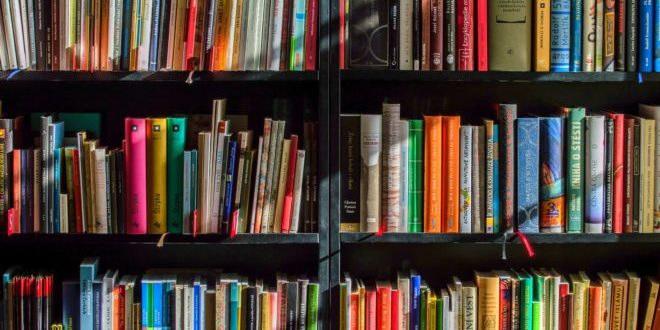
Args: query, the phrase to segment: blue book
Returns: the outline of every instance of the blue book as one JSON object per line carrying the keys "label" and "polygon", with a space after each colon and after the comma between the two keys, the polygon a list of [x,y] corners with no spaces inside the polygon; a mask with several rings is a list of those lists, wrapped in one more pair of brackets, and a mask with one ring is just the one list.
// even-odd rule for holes
{"label": "blue book", "polygon": [[654,37],[655,44],[654,53],[654,72],[660,72],[660,0],[655,0],[655,15],[654,24],[655,28]]}
{"label": "blue book", "polygon": [[94,301],[93,308],[93,330],[102,330],[103,318],[102,320],[103,301],[104,297],[103,296],[103,279],[102,275],[98,275],[93,282],[93,303]]}
{"label": "blue book", "polygon": [[410,321],[411,329],[416,330],[420,330],[420,316],[421,312],[420,308],[421,292],[421,276],[412,272],[410,281],[411,289],[411,297]]}
{"label": "blue book", "polygon": [[571,72],[581,71],[582,57],[582,27],[583,5],[583,0],[571,0],[570,25],[570,61],[569,68]]}
{"label": "blue book", "polygon": [[99,261],[98,258],[87,258],[82,261],[79,269],[80,273],[80,329],[92,329],[94,324],[93,316],[94,312],[93,283],[96,277],[98,268]]}
{"label": "blue book", "polygon": [[54,150],[53,149],[54,167],[54,192],[53,211],[53,215],[54,233],[60,233],[60,204],[61,178],[60,180],[61,172],[61,150],[63,150],[59,148]]}
{"label": "blue book", "polygon": [[122,16],[122,32],[120,64],[120,69],[123,71],[128,71],[130,64],[130,41],[132,21],[132,0],[124,0]]}
{"label": "blue book", "polygon": [[[494,220],[493,225],[493,233],[499,233],[500,227],[501,215],[500,211],[499,176],[499,152],[494,152],[493,159],[493,191],[495,192],[493,198],[493,216]],[[493,126],[493,142],[494,146],[497,146],[499,142],[499,127],[496,123]],[[499,150],[499,147],[495,147],[494,150]]]}
{"label": "blue book", "polygon": [[151,289],[153,293],[153,328],[154,330],[158,330],[162,329],[163,323],[164,306],[163,289],[163,284],[161,280],[156,279],[153,283]]}
{"label": "blue book", "polygon": [[558,117],[547,117],[540,119],[540,131],[541,135],[540,142],[541,179],[540,188],[540,232],[562,233],[565,228],[565,191],[564,187],[565,181],[563,149],[564,145],[564,118]]}
{"label": "blue book", "polygon": [[234,199],[233,201],[234,186],[236,183],[235,173],[236,167],[237,141],[230,141],[229,144],[227,164],[227,169],[225,193],[224,206],[224,220],[227,224],[223,224],[223,230],[226,230],[226,233],[229,233],[230,228],[232,220],[231,213]]}
{"label": "blue book", "polygon": [[639,72],[649,72],[653,71],[653,55],[654,47],[653,29],[655,28],[653,20],[654,16],[654,7],[653,0],[642,0],[640,4],[639,21],[639,40],[640,44],[639,49],[639,57],[640,55],[639,68]]}
{"label": "blue book", "polygon": [[291,32],[290,57],[290,71],[302,71],[304,67],[304,36],[306,17],[306,0],[293,0],[293,17],[291,26],[292,30]]}
{"label": "blue book", "polygon": [[150,319],[154,319],[150,315],[152,307],[150,303],[151,301],[150,297],[152,294],[151,285],[151,281],[148,276],[144,276],[141,282],[141,308],[142,312],[141,313],[142,325],[143,329],[146,329],[152,327],[152,322],[151,324]]}
{"label": "blue book", "polygon": [[63,329],[80,329],[79,316],[80,318],[80,283],[77,281],[64,281],[62,284],[62,321]]}
{"label": "blue book", "polygon": [[518,231],[525,233],[539,233],[539,227],[539,139],[540,131],[539,118],[518,118],[516,122],[516,148],[517,190],[517,211]]}
{"label": "blue book", "polygon": [[158,53],[158,47],[160,26],[160,22],[161,18],[160,15],[161,9],[160,11],[161,1],[159,0],[153,0],[152,15],[151,40],[149,54],[149,60],[148,71],[157,71]]}
{"label": "blue book", "polygon": [[201,330],[201,295],[203,294],[201,291],[201,287],[199,279],[196,279],[193,285],[193,330]]}
{"label": "blue book", "polygon": [[229,330],[238,330],[238,298],[239,300],[238,283],[234,281],[230,283],[229,289],[230,287],[230,294],[229,292],[230,299],[229,310],[230,316],[229,321]]}
{"label": "blue book", "polygon": [[571,0],[551,0],[551,24],[550,37],[551,45],[550,54],[551,58],[550,69],[554,72],[568,72],[570,59],[571,37],[570,23],[571,17]]}
{"label": "blue book", "polygon": [[62,145],[64,136],[64,122],[60,121],[48,125],[48,157],[47,161],[48,165],[47,181],[48,193],[48,227],[50,233],[59,232],[59,227],[55,227],[55,214],[59,215],[59,208],[56,209],[55,201],[57,200],[57,207],[59,207],[59,191],[57,197],[55,194],[56,181],[55,174],[55,166],[59,167],[59,164],[55,162],[55,151],[60,149]]}

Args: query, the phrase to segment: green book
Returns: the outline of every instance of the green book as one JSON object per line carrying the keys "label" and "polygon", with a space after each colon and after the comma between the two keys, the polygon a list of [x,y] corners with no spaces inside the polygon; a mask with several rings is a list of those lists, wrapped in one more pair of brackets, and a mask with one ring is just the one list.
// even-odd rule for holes
{"label": "green book", "polygon": [[171,233],[182,233],[183,205],[183,169],[184,153],[186,130],[186,118],[175,117],[170,117],[167,120],[167,202],[167,230]]}
{"label": "green book", "polygon": [[428,287],[424,287],[424,283],[421,289],[421,290],[419,310],[420,310],[420,316],[419,329],[426,329],[427,304],[428,300],[429,291]]}
{"label": "green book", "polygon": [[568,151],[567,190],[567,232],[572,233],[579,233],[583,231],[583,225],[584,187],[585,170],[584,159],[584,145],[585,141],[584,137],[585,131],[584,120],[586,113],[585,108],[568,108],[567,111],[567,146]]}
{"label": "green book", "polygon": [[307,313],[306,318],[307,316],[307,330],[318,330],[318,307],[319,283],[309,283],[308,288]]}
{"label": "green book", "polygon": [[424,124],[423,120],[409,120],[409,163],[408,167],[409,175],[409,183],[408,214],[409,226],[408,231],[414,233],[423,231],[423,200],[424,160]]}
{"label": "green book", "polygon": [[239,206],[239,233],[246,233],[249,219],[250,201],[250,192],[253,162],[256,154],[256,150],[250,150],[246,152],[244,160],[244,169],[242,175],[242,188]]}
{"label": "green book", "polygon": [[[548,300],[549,290],[549,277],[538,271],[533,271],[532,274],[534,285],[532,302],[533,324],[533,329],[545,330],[546,326],[546,322],[545,305]],[[537,311],[537,308],[541,310]]]}
{"label": "green book", "polygon": [[532,316],[533,322],[533,326],[532,330],[543,330],[544,326],[543,321],[543,309],[540,301],[533,301],[532,306],[533,315]]}
{"label": "green book", "polygon": [[519,302],[520,302],[519,320],[520,330],[532,330],[533,324],[532,325],[533,315],[533,283],[532,278],[526,271],[516,272],[514,272],[518,279],[520,284],[519,294],[520,294]]}
{"label": "green book", "polygon": [[442,295],[440,295],[437,300],[436,303],[437,314],[436,323],[436,330],[443,330],[443,319],[444,301],[442,297]]}

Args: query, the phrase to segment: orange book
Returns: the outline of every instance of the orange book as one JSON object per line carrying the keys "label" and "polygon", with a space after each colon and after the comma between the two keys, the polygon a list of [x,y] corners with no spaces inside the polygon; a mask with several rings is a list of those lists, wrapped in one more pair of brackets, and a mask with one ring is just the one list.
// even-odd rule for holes
{"label": "orange book", "polygon": [[391,285],[387,282],[377,282],[377,312],[376,330],[388,330],[392,328],[391,319]]}
{"label": "orange book", "polygon": [[226,70],[227,48],[227,42],[231,11],[232,1],[224,1],[224,5],[217,9],[216,18],[213,47],[213,65],[212,70],[217,71],[222,70]]}
{"label": "orange book", "polygon": [[589,289],[588,324],[588,330],[600,330],[603,321],[601,315],[602,317],[602,287],[600,283],[592,283]]}
{"label": "orange book", "polygon": [[110,4],[108,0],[102,0],[101,2],[100,35],[100,51],[99,58],[95,60],[97,60],[99,69],[102,71],[112,71],[112,66],[108,67],[108,39],[109,17],[109,8]]}
{"label": "orange book", "polygon": [[432,233],[440,233],[442,229],[442,204],[441,200],[442,184],[442,130],[442,116],[424,116],[425,133],[424,151],[424,231]]}
{"label": "orange book", "polygon": [[460,138],[459,134],[460,128],[460,116],[443,116],[442,142],[444,143],[444,149],[442,155],[442,177],[445,178],[443,183],[441,197],[443,214],[442,223],[443,225],[442,232],[447,233],[458,233],[459,229],[459,223],[458,219],[459,215],[459,166]]}
{"label": "orange book", "polygon": [[352,292],[350,296],[350,329],[347,330],[359,330],[358,327],[358,319],[359,293],[357,292]]}
{"label": "orange book", "polygon": [[8,223],[11,229],[13,234],[20,233],[21,205],[21,151],[18,149],[14,149],[13,154],[13,211],[13,221],[10,223]]}

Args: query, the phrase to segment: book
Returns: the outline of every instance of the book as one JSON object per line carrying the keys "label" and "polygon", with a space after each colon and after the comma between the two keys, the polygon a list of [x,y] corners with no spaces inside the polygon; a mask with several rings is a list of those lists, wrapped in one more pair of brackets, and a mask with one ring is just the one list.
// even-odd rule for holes
{"label": "book", "polygon": [[456,50],[458,63],[456,69],[459,71],[474,71],[474,29],[474,0],[458,0],[456,4]]}
{"label": "book", "polygon": [[399,70],[413,70],[413,59],[412,54],[413,48],[412,44],[413,34],[412,21],[413,23],[413,0],[400,0],[399,3],[400,8],[399,13]]}
{"label": "book", "polygon": [[399,227],[400,231],[407,232],[409,229],[409,209],[408,211],[409,203],[408,199],[410,194],[409,191],[409,162],[410,158],[409,153],[409,120],[399,120],[399,144],[401,153],[400,154],[400,160],[399,164],[400,170],[400,180],[399,184],[400,190],[399,202],[400,216]]}
{"label": "book", "polygon": [[516,166],[518,170],[517,220],[517,226],[518,230],[524,233],[539,233],[539,149],[540,123],[538,118],[518,118],[516,121],[516,136],[518,137],[516,162]]}
{"label": "book", "polygon": [[657,304],[658,293],[660,284],[656,278],[650,277],[645,277],[642,281],[642,295],[640,298],[640,309],[639,320],[641,325],[641,329],[646,330],[652,329],[654,313],[656,313],[655,308]]}
{"label": "book", "polygon": [[473,152],[472,145],[472,136],[473,126],[460,126],[460,162],[459,173],[460,177],[459,204],[459,216],[460,220],[459,229],[460,233],[471,233],[473,228],[472,217],[472,199],[474,195],[472,189],[473,189],[472,180],[472,156]]}
{"label": "book", "polygon": [[184,206],[183,197],[184,184],[183,181],[184,153],[186,130],[186,118],[179,118],[171,117],[167,119],[167,182],[167,199],[166,203],[167,207],[167,231],[174,233],[182,233],[183,228],[182,223]]}
{"label": "book", "polygon": [[[660,128],[658,125],[658,121],[660,118],[660,108],[656,106],[648,105],[640,105],[639,108],[640,115],[648,119],[652,119],[655,123],[655,161],[656,165],[660,159],[660,143],[659,139],[660,135]],[[653,205],[654,213],[654,222],[653,228],[656,233],[660,228],[660,213],[657,212],[660,210],[660,179],[656,175],[654,178],[654,190],[655,192]]]}
{"label": "book", "polygon": [[357,166],[360,159],[360,147],[359,137],[361,137],[360,128],[360,115],[341,115],[341,144],[342,187],[341,191],[342,201],[341,206],[342,210],[340,231],[359,232],[360,206],[360,193],[358,184],[361,178],[360,173],[361,166]]}
{"label": "book", "polygon": [[639,64],[638,68],[640,72],[653,72],[653,61],[654,41],[653,37],[654,33],[654,2],[650,0],[639,0],[639,7]]}
{"label": "book", "polygon": [[612,196],[612,208],[613,212],[612,217],[612,232],[617,233],[623,233],[624,189],[624,145],[625,141],[624,130],[624,114],[615,114],[609,113],[608,117],[612,119],[614,132],[613,133],[614,137],[612,142],[608,141],[610,149],[613,149],[612,162],[613,173]]}
{"label": "book", "polygon": [[566,226],[565,219],[565,196],[564,185],[565,181],[563,168],[564,160],[564,119],[559,117],[545,117],[540,119],[540,132],[539,141],[541,169],[540,177],[541,179],[540,196],[539,223],[541,232],[564,232]]}
{"label": "book", "polygon": [[489,119],[484,119],[485,149],[485,167],[484,165],[485,177],[484,181],[485,189],[484,197],[485,201],[485,207],[484,211],[485,217],[485,227],[484,229],[486,233],[495,233],[495,195],[499,195],[499,191],[496,191],[495,186],[495,164],[496,142],[494,138],[494,133],[495,125],[493,121]]}
{"label": "book", "polygon": [[444,56],[443,69],[449,71],[455,71],[457,68],[457,46],[456,37],[457,33],[456,12],[457,7],[456,0],[444,0],[444,13],[443,17],[444,35]]}
{"label": "book", "polygon": [[[531,71],[532,53],[531,43],[532,41],[531,29],[532,23],[532,5],[530,0],[525,0],[518,5],[510,8],[505,1],[497,1],[488,6],[488,64],[489,69],[493,71]],[[478,20],[477,24],[482,24]]]}
{"label": "book", "polygon": [[578,233],[583,231],[583,222],[584,190],[585,184],[584,180],[585,172],[585,125],[584,120],[586,112],[584,108],[564,108],[567,115],[567,159],[568,163],[566,176],[567,184],[566,199],[567,223],[566,231],[570,233]]}
{"label": "book", "polygon": [[627,72],[637,72],[638,66],[638,46],[639,40],[638,36],[639,32],[639,0],[625,0],[626,8],[626,44],[625,42],[626,50],[626,59],[625,63]]}
{"label": "book", "polygon": [[616,20],[615,1],[603,1],[603,42],[602,71],[614,71],[615,65],[615,56],[616,48],[615,50],[616,24]]}
{"label": "book", "polygon": [[604,39],[604,5],[602,0],[595,0],[595,13],[596,17],[595,19],[596,23],[595,32],[595,64],[594,71],[599,72],[603,72]]}
{"label": "book", "polygon": [[381,215],[387,232],[397,232],[401,230],[400,223],[401,214],[400,199],[401,190],[400,183],[401,168],[400,164],[401,160],[400,129],[400,104],[383,103],[382,128],[382,192]]}
{"label": "book", "polygon": [[94,316],[93,311],[94,301],[92,293],[92,283],[96,277],[99,265],[99,261],[98,258],[85,258],[80,265],[80,326],[84,328],[92,328],[94,323]]}
{"label": "book", "polygon": [[535,56],[534,71],[539,72],[545,72],[550,71],[550,64],[551,60],[550,55],[550,48],[551,44],[550,39],[551,25],[550,27],[551,18],[550,1],[546,0],[535,0],[535,16],[534,37],[535,43],[534,52]]}
{"label": "book", "polygon": [[500,199],[502,207],[500,225],[500,230],[508,232],[512,231],[514,226],[514,215],[515,177],[516,170],[515,157],[516,157],[514,136],[515,132],[514,122],[517,117],[517,107],[513,104],[501,104],[497,106],[497,113],[499,136],[498,142],[499,162],[499,173]]}
{"label": "book", "polygon": [[583,12],[582,23],[583,30],[582,31],[582,71],[595,71],[595,61],[596,53],[595,46],[596,36],[596,22],[596,0],[583,0],[584,8]]}
{"label": "book", "polygon": [[582,22],[584,9],[583,6],[583,0],[571,0],[570,17],[570,54],[569,71],[574,72],[581,71],[582,67]]}
{"label": "book", "polygon": [[478,315],[477,324],[478,328],[489,330],[499,329],[500,305],[500,278],[491,273],[486,273],[478,272],[475,274],[478,297],[477,298],[477,307]]}
{"label": "book", "polygon": [[460,189],[459,173],[460,165],[459,161],[460,153],[460,116],[442,116],[442,140],[444,144],[444,148],[442,154],[442,177],[446,179],[442,181],[442,186],[441,201],[442,199],[441,209],[443,216],[441,222],[443,233],[459,233],[459,225]]}
{"label": "book", "polygon": [[571,34],[570,32],[571,0],[560,0],[558,1],[551,1],[551,5],[550,18],[551,22],[550,31],[550,70],[554,72],[566,72],[570,71],[570,56]]}
{"label": "book", "polygon": [[[444,135],[442,128],[444,119],[440,116],[425,116],[423,128],[424,140],[423,144],[424,148],[423,157],[424,181],[423,183],[424,195],[423,210],[424,214],[423,216],[424,232],[441,232],[443,228],[443,210],[442,206],[446,202],[442,199],[444,187],[444,183],[442,180],[443,149],[442,138]],[[411,134],[422,135],[417,131],[411,131]],[[416,141],[421,140],[421,137],[417,137]],[[418,161],[421,158],[417,157]]]}
{"label": "book", "polygon": [[603,233],[604,211],[604,190],[605,156],[605,139],[604,135],[605,129],[605,118],[602,116],[587,116],[585,119],[585,145],[587,148],[585,154],[585,164],[591,164],[585,171],[585,226],[584,228],[586,233]]}
{"label": "book", "polygon": [[442,23],[444,14],[444,0],[431,0],[431,19],[430,52],[431,70],[438,71],[443,70],[444,27]]}
{"label": "book", "polygon": [[361,196],[360,201],[361,211],[361,232],[375,232],[378,230],[381,213],[380,206],[381,199],[380,184],[380,179],[382,140],[381,126],[382,116],[378,115],[362,115],[361,118],[361,177],[360,186]]}
{"label": "book", "polygon": [[485,157],[485,128],[482,126],[475,126],[472,131],[473,148],[472,159],[473,168],[471,173],[472,177],[472,226],[472,233],[485,233],[485,184],[485,167],[483,166]]}
{"label": "book", "polygon": [[147,200],[148,210],[147,214],[148,228],[148,233],[157,234],[167,232],[167,130],[167,118],[149,118],[146,120],[147,156],[146,160],[147,166]]}
{"label": "book", "polygon": [[125,122],[126,154],[126,191],[128,195],[126,207],[126,215],[127,225],[126,232],[129,234],[145,234],[147,231],[147,198],[146,187],[147,183],[146,162],[146,129],[147,127],[145,119],[127,118]]}

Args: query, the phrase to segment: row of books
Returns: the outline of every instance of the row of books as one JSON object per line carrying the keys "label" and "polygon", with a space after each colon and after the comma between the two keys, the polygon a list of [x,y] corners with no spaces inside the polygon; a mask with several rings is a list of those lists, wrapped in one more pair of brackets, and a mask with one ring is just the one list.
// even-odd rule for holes
{"label": "row of books", "polygon": [[207,70],[214,71],[259,70],[290,71],[315,70],[317,57],[318,0],[102,0],[3,0],[0,4],[0,68],[4,70],[13,69],[107,71]]}
{"label": "row of books", "polygon": [[264,119],[264,134],[259,137],[256,150],[252,131],[247,129],[247,116],[235,116],[235,122],[226,115],[226,100],[215,100],[212,115],[206,117],[203,127],[192,127],[197,148],[187,149],[188,117],[148,118],[125,118],[124,144],[121,148],[106,147],[86,131],[69,132],[65,139],[65,121],[56,121],[57,115],[45,115],[38,118],[40,130],[36,139],[37,148],[31,148],[19,141],[23,119],[0,119],[0,206],[3,228],[8,234],[29,233],[109,233],[148,234],[173,233],[193,234],[282,233],[316,232],[318,208],[315,165],[317,124],[311,120],[304,123],[304,137],[287,133],[291,131],[284,120]]}
{"label": "row of books", "polygon": [[657,277],[641,277],[635,272],[600,272],[591,276],[584,272],[563,275],[553,270],[535,270],[475,272],[474,278],[463,280],[455,276],[447,286],[432,289],[417,272],[399,272],[396,281],[367,282],[345,275],[340,285],[339,311],[340,315],[340,330],[366,329],[485,330],[507,329],[516,330],[618,329],[645,330],[658,329],[660,325],[660,305],[657,298],[660,283]]}
{"label": "row of books", "polygon": [[53,275],[40,273],[34,274],[21,272],[17,267],[12,267],[2,274],[2,284],[2,320],[1,324],[3,329],[25,329],[48,330],[53,322],[53,302],[55,287]]}
{"label": "row of books", "polygon": [[554,72],[597,71],[660,72],[660,18],[657,13],[660,4],[659,0],[522,0],[517,2],[478,0],[339,0],[340,68],[376,68],[398,70],[499,71],[521,71]]}
{"label": "row of books", "polygon": [[555,117],[518,117],[516,104],[498,104],[494,119],[485,118],[477,125],[461,123],[461,116],[428,115],[421,119],[401,119],[401,104],[383,103],[382,114],[343,114],[340,119],[341,213],[341,231],[350,232],[498,233],[516,229],[525,233],[580,233],[647,233],[660,232],[660,179],[656,170],[660,163],[660,144],[655,143],[660,135],[660,106],[639,105],[639,116],[611,112],[587,111],[583,108],[562,108]]}

